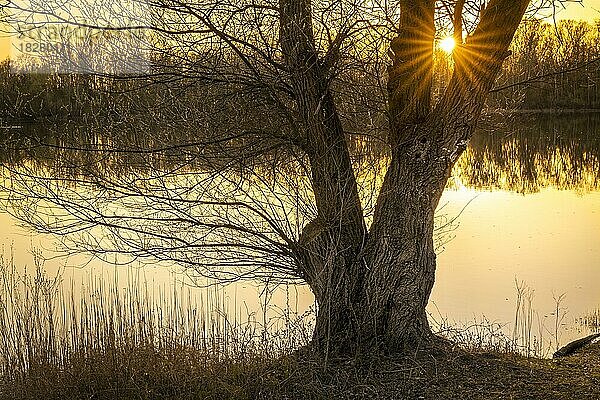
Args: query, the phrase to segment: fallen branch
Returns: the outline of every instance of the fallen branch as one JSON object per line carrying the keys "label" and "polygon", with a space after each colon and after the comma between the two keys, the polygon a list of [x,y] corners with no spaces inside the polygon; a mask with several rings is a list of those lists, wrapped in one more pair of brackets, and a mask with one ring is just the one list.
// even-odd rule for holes
{"label": "fallen branch", "polygon": [[600,338],[600,333],[595,333],[597,334],[592,334],[586,337],[573,341],[562,347],[554,353],[553,358],[557,358],[567,356],[573,353],[579,349],[593,342],[595,339]]}

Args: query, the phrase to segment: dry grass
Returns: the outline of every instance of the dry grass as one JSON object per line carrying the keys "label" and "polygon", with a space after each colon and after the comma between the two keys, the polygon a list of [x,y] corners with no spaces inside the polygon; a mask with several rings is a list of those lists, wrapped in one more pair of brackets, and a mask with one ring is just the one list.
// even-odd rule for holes
{"label": "dry grass", "polygon": [[218,291],[208,292],[203,296],[192,296],[183,286],[153,294],[144,284],[133,281],[124,290],[118,282],[90,281],[82,292],[76,291],[72,282],[64,283],[59,276],[48,278],[39,262],[31,273],[18,273],[12,259],[1,258],[0,266],[0,399],[336,399],[470,399],[540,398],[549,399],[600,398],[600,352],[596,346],[581,355],[557,361],[528,358],[506,352],[515,351],[514,341],[502,334],[502,327],[485,320],[461,329],[440,324],[441,332],[462,345],[416,351],[412,354],[403,356],[364,355],[353,358],[323,360],[294,350],[307,343],[312,328],[288,310],[275,330],[251,317],[242,322],[211,310],[223,309],[223,300]]}
{"label": "dry grass", "polygon": [[24,379],[0,382],[0,398],[15,399],[295,399],[535,399],[600,399],[600,370],[598,366],[599,350],[589,347],[584,354],[558,361],[524,358],[519,356],[490,353],[473,353],[455,349],[436,351],[427,350],[402,357],[365,356],[361,358],[334,359],[325,364],[319,359],[288,357],[212,361],[201,354],[197,359],[187,350],[168,352],[138,350],[112,354],[107,353],[81,360],[81,366],[74,359],[67,369],[33,370]]}
{"label": "dry grass", "polygon": [[[135,398],[143,396],[204,398],[207,393],[228,391],[228,387],[236,387],[238,374],[249,373],[265,363],[308,343],[312,329],[309,321],[288,309],[281,312],[276,320],[270,319],[265,323],[254,314],[248,314],[243,321],[229,316],[226,312],[224,292],[215,287],[201,291],[182,284],[155,291],[136,279],[129,279],[124,289],[116,277],[111,283],[97,276],[79,288],[72,281],[64,283],[60,276],[47,276],[40,257],[34,257],[34,271],[19,271],[12,256],[0,255],[0,383],[0,396],[4,398]],[[221,376],[235,381],[231,384],[216,378]]]}

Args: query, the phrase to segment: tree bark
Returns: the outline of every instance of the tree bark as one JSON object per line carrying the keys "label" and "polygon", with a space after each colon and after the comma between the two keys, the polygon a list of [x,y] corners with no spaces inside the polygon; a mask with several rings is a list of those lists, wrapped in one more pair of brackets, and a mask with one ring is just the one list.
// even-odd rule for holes
{"label": "tree bark", "polygon": [[393,58],[389,71],[388,96],[392,157],[377,202],[372,225],[368,233],[365,226],[356,181],[342,127],[328,83],[329,79],[315,49],[309,0],[280,0],[281,23],[280,40],[305,136],[303,140],[311,165],[313,189],[319,216],[303,229],[296,251],[300,273],[313,290],[318,306],[318,311],[313,343],[317,349],[330,353],[352,352],[380,347],[390,351],[411,349],[433,338],[427,319],[425,310],[435,279],[436,256],[433,243],[434,213],[453,166],[473,133],[487,94],[499,72],[513,36],[528,4],[526,0],[491,0],[482,15],[478,28],[456,52],[454,73],[443,99],[433,108],[431,102],[435,0],[400,0],[401,14],[398,35],[391,43]]}
{"label": "tree bark", "polygon": [[366,238],[366,229],[355,176],[341,122],[329,86],[329,81],[326,70],[319,57],[315,47],[311,19],[310,0],[280,0],[280,40],[296,101],[300,122],[304,129],[305,137],[301,138],[310,161],[312,187],[318,212],[317,217],[304,228],[296,250],[300,272],[313,291],[319,308],[315,331],[315,343],[318,348],[327,350],[330,343],[336,345],[332,351],[338,352],[337,343],[345,343],[357,326],[351,310],[358,302],[358,296],[365,271],[364,263],[358,263]]}
{"label": "tree bark", "polygon": [[392,64],[388,69],[388,97],[390,121],[390,128],[389,142],[392,147],[396,147],[409,137],[414,126],[425,121],[430,112],[431,104],[431,94],[433,78],[433,50],[435,34],[435,0],[400,0],[401,12],[397,37],[392,40],[391,44]]}

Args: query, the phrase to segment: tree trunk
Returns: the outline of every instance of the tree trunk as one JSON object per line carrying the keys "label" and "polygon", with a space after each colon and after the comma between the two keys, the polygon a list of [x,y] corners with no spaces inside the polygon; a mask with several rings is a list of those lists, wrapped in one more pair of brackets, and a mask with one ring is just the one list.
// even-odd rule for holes
{"label": "tree trunk", "polygon": [[311,18],[310,0],[280,0],[280,40],[305,137],[301,138],[310,161],[313,189],[319,216],[304,228],[295,249],[299,273],[313,290],[318,306],[313,344],[319,351],[338,354],[380,348],[390,351],[412,349],[433,338],[425,310],[434,282],[436,261],[433,242],[434,213],[453,166],[473,133],[487,94],[499,72],[513,36],[528,4],[527,0],[491,0],[482,15],[477,29],[455,53],[455,68],[445,95],[434,108],[431,104],[435,0],[400,0],[401,14],[398,36],[392,42],[392,64],[389,69],[388,98],[390,121],[389,143],[392,156],[377,202],[372,224],[368,232],[365,226],[356,181],[342,127],[328,83],[330,79],[315,49]]}
{"label": "tree trunk", "polygon": [[[430,341],[434,338],[429,327],[425,310],[434,283],[436,260],[433,243],[434,213],[446,182],[450,166],[448,157],[442,157],[436,147],[419,135],[419,139],[406,146],[396,150],[384,181],[374,219],[367,242],[356,260],[347,262],[352,267],[336,268],[335,245],[328,259],[332,264],[324,268],[327,277],[318,285],[309,280],[319,306],[314,342],[320,350],[337,353],[344,352],[366,351],[376,348],[394,352],[407,350]],[[426,125],[421,128],[429,133],[431,125]],[[323,254],[315,250],[312,254]]]}

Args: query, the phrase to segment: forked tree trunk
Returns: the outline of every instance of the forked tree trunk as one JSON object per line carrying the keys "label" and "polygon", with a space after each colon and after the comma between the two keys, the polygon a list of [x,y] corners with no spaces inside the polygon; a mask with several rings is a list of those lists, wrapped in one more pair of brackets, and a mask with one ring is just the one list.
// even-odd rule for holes
{"label": "forked tree trunk", "polygon": [[328,84],[330,77],[315,48],[311,17],[310,0],[280,0],[280,40],[305,136],[300,139],[311,163],[312,181],[318,213],[317,218],[305,227],[295,250],[300,273],[311,287],[319,305],[313,343],[321,351],[332,353],[351,352],[381,347],[391,351],[410,349],[432,339],[425,310],[434,283],[436,260],[433,243],[434,213],[452,168],[473,133],[486,96],[499,72],[509,45],[528,4],[528,0],[490,0],[476,30],[456,52],[454,73],[444,97],[435,107],[431,107],[431,93],[435,0],[400,0],[401,14],[398,37],[392,41],[393,62],[389,69],[389,97],[391,161],[378,198],[372,225],[368,232],[365,226],[354,173],[340,120]]}
{"label": "forked tree trunk", "polygon": [[[424,152],[424,148],[428,147],[424,140],[418,140],[407,148],[398,149],[388,170],[382,189],[374,223],[365,241],[362,251],[349,265],[342,269],[335,254],[344,247],[335,245],[335,240],[340,241],[338,231],[328,235],[319,250],[310,251],[317,259],[306,259],[306,263],[323,263],[323,259],[318,256],[325,248],[329,253],[324,265],[319,268],[324,273],[322,281],[307,280],[315,294],[319,309],[314,339],[319,350],[336,353],[366,351],[376,348],[392,351],[403,351],[430,342],[433,337],[427,319],[425,310],[435,279],[436,258],[433,241],[434,213],[447,179],[449,164],[435,151]],[[316,247],[316,239],[307,243]]]}

